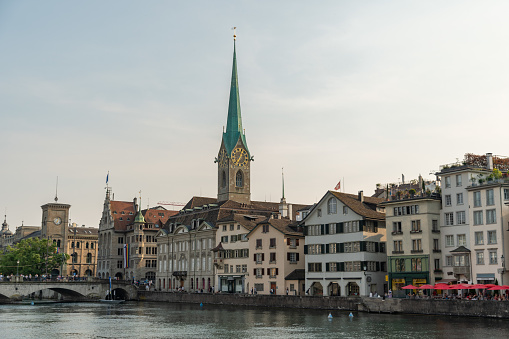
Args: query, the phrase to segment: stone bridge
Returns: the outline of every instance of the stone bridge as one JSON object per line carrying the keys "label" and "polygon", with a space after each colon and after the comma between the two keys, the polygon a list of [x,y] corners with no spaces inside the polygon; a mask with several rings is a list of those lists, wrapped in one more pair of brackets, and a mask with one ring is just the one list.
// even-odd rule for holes
{"label": "stone bridge", "polygon": [[[43,296],[43,290],[48,290],[59,293],[61,300],[78,301],[105,299],[109,293],[109,280],[94,279],[87,281],[34,281],[12,282],[0,282],[0,301],[8,302],[9,300],[19,300],[23,298]],[[112,289],[115,299],[133,300],[137,298],[137,288],[127,281],[112,281]]]}

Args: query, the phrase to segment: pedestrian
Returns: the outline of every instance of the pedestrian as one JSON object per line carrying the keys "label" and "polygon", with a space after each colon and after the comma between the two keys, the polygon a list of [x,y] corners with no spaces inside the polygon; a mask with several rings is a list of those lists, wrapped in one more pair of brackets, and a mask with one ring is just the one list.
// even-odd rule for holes
{"label": "pedestrian", "polygon": [[286,295],[289,295],[289,290],[287,286],[286,291]]}

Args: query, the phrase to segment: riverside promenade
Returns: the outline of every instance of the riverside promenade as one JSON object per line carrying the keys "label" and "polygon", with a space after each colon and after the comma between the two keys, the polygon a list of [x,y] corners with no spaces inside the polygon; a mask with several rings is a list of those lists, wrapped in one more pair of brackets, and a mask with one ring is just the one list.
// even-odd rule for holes
{"label": "riverside promenade", "polygon": [[189,293],[146,291],[138,291],[138,297],[140,301],[198,304],[231,305],[258,307],[292,308],[309,309],[338,310],[379,313],[414,314],[461,316],[503,318],[509,319],[509,301],[481,300],[455,300],[433,299],[408,299],[390,298],[386,299],[363,297],[331,297],[309,296],[263,295],[229,294]]}

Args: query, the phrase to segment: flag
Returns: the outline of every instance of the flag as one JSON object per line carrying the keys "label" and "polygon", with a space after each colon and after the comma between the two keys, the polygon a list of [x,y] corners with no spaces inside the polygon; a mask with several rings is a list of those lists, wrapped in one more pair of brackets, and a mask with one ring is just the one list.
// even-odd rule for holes
{"label": "flag", "polygon": [[129,246],[128,244],[124,244],[123,253],[123,267],[125,268],[129,268]]}
{"label": "flag", "polygon": [[337,185],[336,185],[334,189],[337,191],[338,190],[341,188],[341,181],[339,181]]}
{"label": "flag", "polygon": [[109,171],[107,174],[106,180],[106,184],[108,184],[109,178]]}

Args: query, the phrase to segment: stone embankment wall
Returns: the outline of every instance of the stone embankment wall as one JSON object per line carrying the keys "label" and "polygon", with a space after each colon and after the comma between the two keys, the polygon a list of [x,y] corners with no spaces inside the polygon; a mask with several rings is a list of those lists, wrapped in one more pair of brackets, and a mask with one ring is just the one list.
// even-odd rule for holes
{"label": "stone embankment wall", "polygon": [[320,309],[329,310],[342,310],[377,313],[396,313],[464,316],[509,318],[509,301],[479,301],[457,300],[401,299],[392,298],[388,299],[361,297],[324,297],[302,296],[270,295],[211,294],[180,293],[149,291],[140,291],[138,295],[140,301],[146,301],[178,303],[229,305],[288,308]]}

